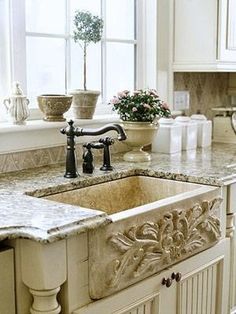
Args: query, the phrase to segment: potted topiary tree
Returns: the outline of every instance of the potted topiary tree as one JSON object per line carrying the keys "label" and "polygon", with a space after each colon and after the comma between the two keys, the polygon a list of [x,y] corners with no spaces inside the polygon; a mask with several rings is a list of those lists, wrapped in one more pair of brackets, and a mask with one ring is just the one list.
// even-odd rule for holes
{"label": "potted topiary tree", "polygon": [[91,119],[94,113],[98,97],[101,93],[98,91],[87,90],[87,48],[90,43],[96,43],[100,41],[102,36],[103,26],[103,20],[97,16],[92,15],[90,12],[77,10],[75,13],[74,20],[74,33],[73,37],[75,42],[78,43],[83,50],[83,90],[79,89],[70,92],[73,96],[72,108],[74,117],[82,119]]}

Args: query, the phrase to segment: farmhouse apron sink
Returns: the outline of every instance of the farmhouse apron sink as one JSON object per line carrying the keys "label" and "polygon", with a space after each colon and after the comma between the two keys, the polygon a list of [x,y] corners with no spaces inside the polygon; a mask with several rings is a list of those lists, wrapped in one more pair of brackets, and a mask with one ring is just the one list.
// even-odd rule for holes
{"label": "farmhouse apron sink", "polygon": [[43,197],[49,200],[105,211],[110,217],[112,222],[104,227],[100,227],[89,232],[89,286],[91,298],[98,299],[111,294],[162,270],[173,264],[212,246],[221,239],[221,227],[219,222],[222,215],[221,210],[221,192],[219,188],[183,182],[168,180],[145,176],[132,176]]}

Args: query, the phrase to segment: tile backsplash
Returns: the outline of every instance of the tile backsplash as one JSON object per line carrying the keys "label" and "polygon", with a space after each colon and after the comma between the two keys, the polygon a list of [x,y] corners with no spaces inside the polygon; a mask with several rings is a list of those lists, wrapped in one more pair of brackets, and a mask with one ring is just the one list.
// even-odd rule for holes
{"label": "tile backsplash", "polygon": [[227,96],[228,91],[229,73],[210,73],[176,72],[174,75],[174,90],[178,91],[187,90],[190,92],[190,109],[186,113],[190,115],[197,112],[197,110],[200,110],[202,114],[206,115],[209,119],[213,118],[214,114],[211,110],[212,107],[222,106],[226,106],[230,104],[230,99],[228,95]]}
{"label": "tile backsplash", "polygon": [[[190,93],[190,110],[186,113],[191,115],[199,110],[211,120],[215,114],[211,110],[212,107],[221,106],[226,106],[230,104],[230,99],[227,93],[228,93],[229,73],[201,73],[179,72],[174,74],[174,90],[188,90]],[[52,164],[65,163],[66,150],[65,146],[54,147],[18,152],[4,154],[0,154],[0,173],[15,171]],[[111,148],[114,153],[127,151],[127,146],[123,143],[118,142]],[[82,161],[82,149],[81,145],[77,145],[76,149],[78,158]],[[101,150],[93,152],[97,155],[102,155]]]}
{"label": "tile backsplash", "polygon": [[[57,147],[53,147],[26,151],[9,153],[5,154],[0,154],[0,173],[16,171],[48,165],[63,163],[65,163],[66,157],[66,146],[59,146]],[[112,153],[124,152],[127,151],[127,145],[121,142],[116,142],[111,148]],[[76,145],[76,155],[82,166],[82,158],[83,150],[82,145]],[[102,164],[102,150],[94,150],[94,156],[101,156],[101,166]]]}

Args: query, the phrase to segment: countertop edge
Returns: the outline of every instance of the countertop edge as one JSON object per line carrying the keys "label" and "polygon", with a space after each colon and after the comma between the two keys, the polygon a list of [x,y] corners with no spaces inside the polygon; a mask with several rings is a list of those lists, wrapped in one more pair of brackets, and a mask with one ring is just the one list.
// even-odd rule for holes
{"label": "countertop edge", "polygon": [[50,234],[46,231],[31,227],[23,227],[25,226],[19,227],[20,226],[5,228],[0,228],[0,241],[8,239],[19,239],[17,238],[33,240],[37,242],[46,244],[47,243],[51,243],[68,238],[69,237],[74,236],[87,231],[90,230],[107,225],[107,224],[111,223],[111,219],[105,214],[101,216],[96,216],[86,220],[86,221],[81,220],[74,224],[75,225],[66,226],[50,233]]}

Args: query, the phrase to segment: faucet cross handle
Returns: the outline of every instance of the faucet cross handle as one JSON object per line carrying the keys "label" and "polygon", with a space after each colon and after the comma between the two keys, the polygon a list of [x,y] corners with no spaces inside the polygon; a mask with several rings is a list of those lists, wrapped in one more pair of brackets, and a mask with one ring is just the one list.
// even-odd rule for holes
{"label": "faucet cross handle", "polygon": [[69,120],[68,122],[68,126],[64,128],[63,128],[59,131],[63,134],[66,134],[68,136],[73,136],[77,135],[78,130],[79,129],[73,126],[74,122],[73,120]]}
{"label": "faucet cross handle", "polygon": [[109,147],[110,146],[113,144],[114,144],[115,140],[113,138],[109,137],[104,137],[106,138],[101,138],[99,141],[100,144],[101,142],[104,146],[103,159],[103,165],[100,169],[100,170],[105,171],[112,171],[113,169],[113,167],[111,165],[111,161]]}
{"label": "faucet cross handle", "polygon": [[101,143],[107,146],[109,146],[115,143],[115,140],[113,138],[109,137],[104,137],[106,138],[102,138],[98,141]]}

